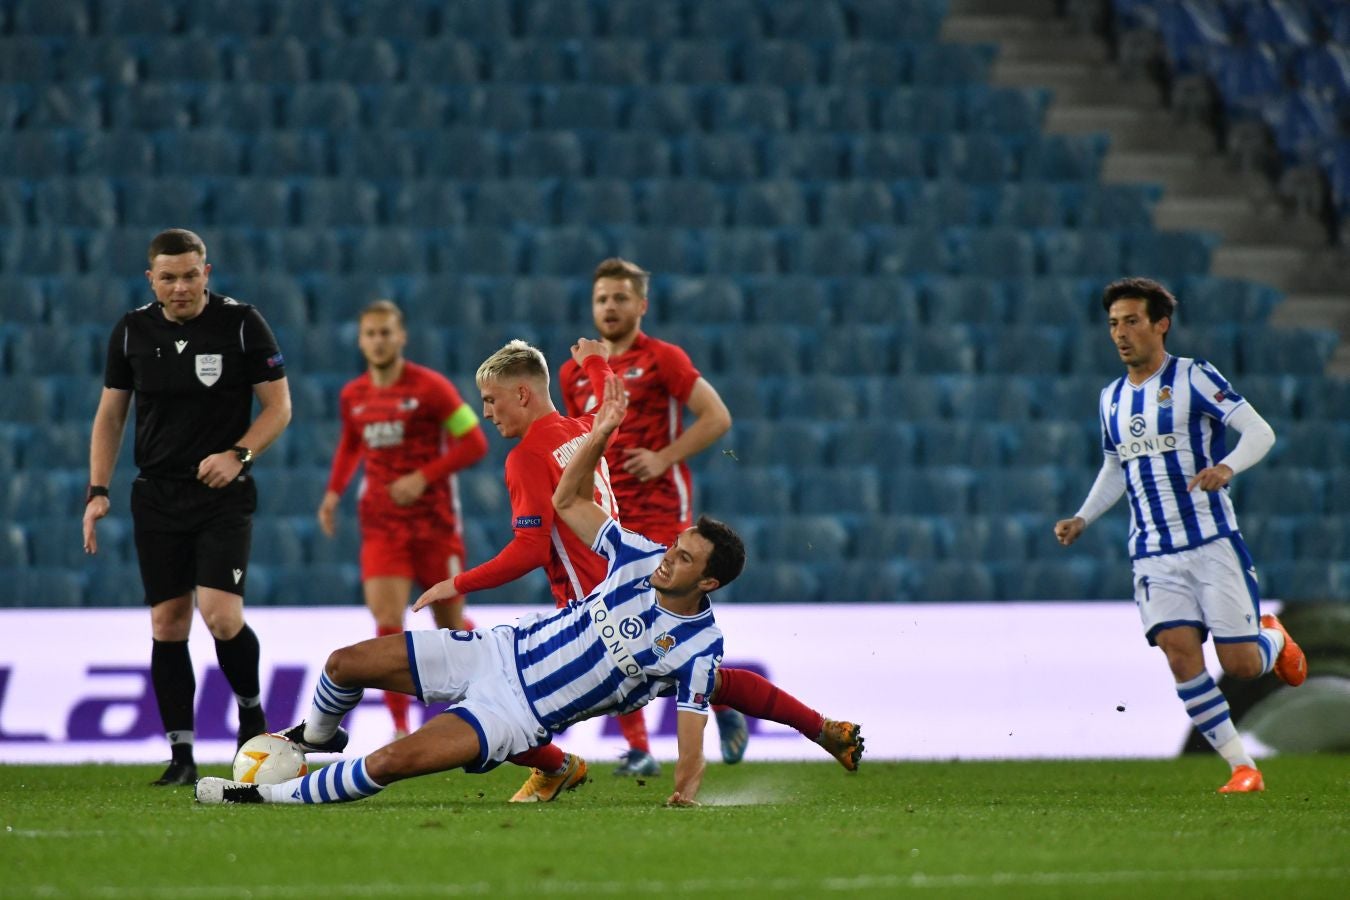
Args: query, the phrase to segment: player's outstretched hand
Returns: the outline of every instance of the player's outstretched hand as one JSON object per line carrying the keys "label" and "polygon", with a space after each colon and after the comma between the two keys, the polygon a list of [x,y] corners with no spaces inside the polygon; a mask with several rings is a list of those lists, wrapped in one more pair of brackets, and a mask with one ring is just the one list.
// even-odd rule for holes
{"label": "player's outstretched hand", "polygon": [[83,547],[85,552],[92,555],[97,552],[96,521],[106,516],[110,508],[110,502],[108,498],[103,496],[96,496],[91,498],[85,507],[83,518]]}
{"label": "player's outstretched hand", "polygon": [[586,358],[593,355],[607,360],[609,355],[608,348],[603,341],[582,337],[571,348],[572,359],[580,367]]}
{"label": "player's outstretched hand", "polygon": [[445,603],[461,595],[454,588],[453,577],[437,583],[418,597],[412,608],[414,612],[418,611],[433,603]]}
{"label": "player's outstretched hand", "polygon": [[333,538],[336,533],[336,514],[340,501],[340,495],[330,490],[325,492],[316,514],[321,530],[326,537]]}
{"label": "player's outstretched hand", "polygon": [[1086,527],[1086,521],[1079,516],[1058,521],[1054,527],[1054,533],[1058,541],[1064,546],[1069,546],[1078,538]]}
{"label": "player's outstretched hand", "polygon": [[601,404],[597,411],[592,427],[594,431],[607,435],[613,432],[621,423],[626,413],[628,400],[622,379],[616,374],[612,373],[606,377]]}
{"label": "player's outstretched hand", "polygon": [[1225,464],[1221,463],[1198,471],[1188,484],[1187,491],[1192,491],[1198,487],[1205,492],[1216,491],[1226,486],[1231,480],[1234,474],[1232,469]]}
{"label": "player's outstretched hand", "polygon": [[701,805],[697,800],[685,798],[680,792],[676,791],[665,801],[665,806],[670,808],[683,807],[697,807]]}

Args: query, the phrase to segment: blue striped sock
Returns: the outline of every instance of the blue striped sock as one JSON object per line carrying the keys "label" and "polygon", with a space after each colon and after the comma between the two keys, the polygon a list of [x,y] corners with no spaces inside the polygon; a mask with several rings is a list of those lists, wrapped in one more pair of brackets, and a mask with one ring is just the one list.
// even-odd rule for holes
{"label": "blue striped sock", "polygon": [[321,743],[332,737],[345,715],[359,704],[363,696],[363,688],[347,688],[336,685],[323,671],[315,690],[309,715],[306,720],[305,740]]}
{"label": "blue striped sock", "polygon": [[376,783],[365,773],[365,757],[350,761],[344,760],[322,768],[304,776],[275,785],[264,787],[272,803],[299,804],[312,804],[349,802],[367,798],[383,790],[384,786]]}
{"label": "blue striped sock", "polygon": [[1176,685],[1177,692],[1195,726],[1211,745],[1232,765],[1254,765],[1243,747],[1231,718],[1229,706],[1225,697],[1208,672],[1202,672],[1199,676]]}
{"label": "blue striped sock", "polygon": [[1271,672],[1280,653],[1284,649],[1285,639],[1283,632],[1274,628],[1263,628],[1258,632],[1257,645],[1262,658],[1262,675]]}

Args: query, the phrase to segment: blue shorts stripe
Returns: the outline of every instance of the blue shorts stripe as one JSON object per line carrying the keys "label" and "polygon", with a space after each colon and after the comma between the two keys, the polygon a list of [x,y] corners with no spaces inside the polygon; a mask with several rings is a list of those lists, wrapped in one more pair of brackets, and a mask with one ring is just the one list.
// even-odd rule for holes
{"label": "blue shorts stripe", "polygon": [[426,703],[423,692],[417,665],[412,631],[405,631],[405,640],[407,652],[409,669],[413,682],[416,696],[420,702]]}

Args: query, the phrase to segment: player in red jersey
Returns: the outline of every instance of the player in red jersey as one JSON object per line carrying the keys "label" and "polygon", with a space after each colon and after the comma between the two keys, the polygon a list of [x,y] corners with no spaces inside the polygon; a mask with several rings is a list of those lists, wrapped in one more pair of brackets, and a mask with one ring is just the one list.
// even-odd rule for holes
{"label": "player in red jersey", "polygon": [[[513,539],[491,560],[445,580],[418,599],[414,609],[430,603],[456,602],[465,593],[500,586],[543,567],[558,608],[585,597],[605,576],[608,564],[569,528],[555,520],[552,498],[566,463],[590,431],[592,417],[568,418],[558,413],[549,394],[549,372],[543,353],[521,340],[514,340],[485,360],[475,375],[483,403],[483,417],[494,424],[503,437],[520,440],[506,457],[505,477],[511,504]],[[510,758],[513,763],[535,767],[532,776],[512,798],[512,803],[549,801],[586,780],[586,762],[550,743]],[[595,502],[617,519],[619,514],[609,483],[609,470],[602,459],[595,473]],[[600,355],[584,362],[587,373],[601,385],[609,370]]]}
{"label": "player in red jersey", "polygon": [[[592,307],[594,323],[608,352],[608,368],[623,379],[628,399],[627,417],[606,454],[623,526],[669,547],[692,522],[692,482],[685,460],[710,446],[731,428],[731,415],[714,387],[705,379],[680,347],[646,335],[640,327],[648,306],[649,273],[628,260],[613,258],[602,261],[593,273]],[[856,767],[856,756],[849,762],[836,749],[854,742],[827,733],[836,725],[752,671],[723,668],[714,700],[724,762],[735,763],[743,758],[749,737],[743,713],[786,724],[824,746],[849,769]],[[650,775],[659,773],[659,765],[651,754],[642,709],[618,718],[630,747],[616,775]],[[570,360],[560,369],[560,387],[566,409],[571,416],[596,408],[604,383]],[[683,427],[683,410],[687,407],[697,418],[687,429]]]}
{"label": "player in red jersey", "polygon": [[[367,371],[344,386],[339,399],[341,430],[328,487],[317,513],[321,529],[330,539],[335,533],[339,498],[362,460],[366,466],[357,505],[362,534],[361,565],[364,600],[375,618],[377,635],[400,634],[413,580],[425,588],[464,570],[464,550],[455,472],[482,460],[489,446],[474,412],[444,376],[403,358],[407,335],[401,311],[392,301],[380,300],[369,305],[358,318],[358,345],[368,365]],[[396,737],[409,733],[409,696],[386,692],[384,700],[393,718]],[[465,628],[462,600],[432,609],[437,628]]]}

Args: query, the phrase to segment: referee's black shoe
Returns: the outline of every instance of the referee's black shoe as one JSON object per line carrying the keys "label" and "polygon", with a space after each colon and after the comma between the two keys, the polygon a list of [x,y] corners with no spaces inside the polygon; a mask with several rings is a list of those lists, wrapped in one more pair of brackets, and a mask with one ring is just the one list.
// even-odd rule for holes
{"label": "referee's black shoe", "polygon": [[338,727],[334,735],[327,740],[317,744],[306,741],[304,737],[305,723],[303,722],[279,734],[290,740],[304,753],[341,753],[347,745],[349,740],[349,734],[345,729]]}
{"label": "referee's black shoe", "polygon": [[166,769],[159,779],[151,782],[151,786],[174,786],[193,785],[198,779],[198,771],[194,762],[189,761],[185,762],[175,760],[170,762]]}
{"label": "referee's black shoe", "polygon": [[267,732],[267,723],[263,709],[260,705],[252,707],[238,707],[239,725],[237,736],[237,749],[243,746],[245,742],[253,737]]}

